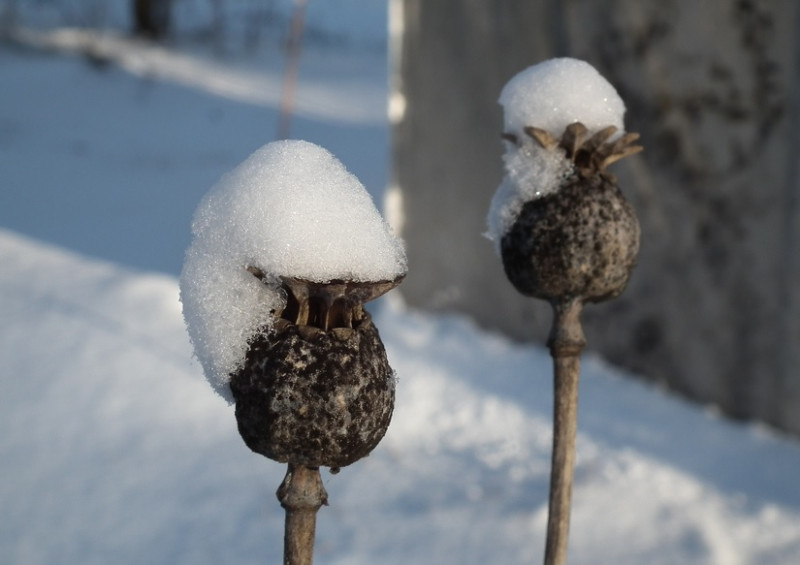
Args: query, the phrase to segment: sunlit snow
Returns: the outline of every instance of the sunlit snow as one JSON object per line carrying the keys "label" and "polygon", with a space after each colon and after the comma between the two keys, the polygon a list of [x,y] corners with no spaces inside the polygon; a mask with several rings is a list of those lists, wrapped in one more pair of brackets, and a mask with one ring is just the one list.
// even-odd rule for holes
{"label": "sunlit snow", "polygon": [[569,124],[580,120],[592,133],[612,124],[622,131],[625,105],[612,85],[588,62],[572,58],[564,57],[550,59],[527,68],[513,77],[500,92],[499,102],[504,108],[504,131],[522,136],[525,126],[533,126],[549,132],[558,139]]}

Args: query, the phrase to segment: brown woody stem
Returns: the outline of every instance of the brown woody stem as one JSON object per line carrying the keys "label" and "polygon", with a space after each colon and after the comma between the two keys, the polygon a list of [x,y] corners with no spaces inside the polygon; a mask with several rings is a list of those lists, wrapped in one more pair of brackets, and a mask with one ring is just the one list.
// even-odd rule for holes
{"label": "brown woody stem", "polygon": [[580,367],[580,355],[586,343],[579,318],[583,305],[580,299],[553,303],[554,319],[548,344],[554,364],[554,411],[553,442],[547,534],[544,565],[562,565],[566,563],[575,457],[575,443],[577,428],[578,391]]}
{"label": "brown woody stem", "polygon": [[322,483],[318,468],[307,467],[290,463],[285,477],[277,492],[277,496],[286,513],[284,543],[284,565],[312,565],[316,520],[316,513],[322,505],[327,505],[327,494]]}

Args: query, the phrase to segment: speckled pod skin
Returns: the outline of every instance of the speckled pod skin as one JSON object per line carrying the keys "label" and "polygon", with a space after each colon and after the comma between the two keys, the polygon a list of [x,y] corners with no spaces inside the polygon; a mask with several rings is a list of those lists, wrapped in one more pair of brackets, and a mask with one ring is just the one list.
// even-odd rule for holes
{"label": "speckled pod skin", "polygon": [[614,182],[610,174],[598,172],[587,175],[576,172],[556,191],[525,203],[515,223],[501,240],[501,254],[506,275],[520,293],[552,302],[576,298],[591,302],[598,302],[616,297],[624,290],[636,261],[639,245],[640,228],[633,209]]}
{"label": "speckled pod skin", "polygon": [[250,449],[276,461],[311,467],[327,466],[335,470],[348,465],[369,454],[384,436],[392,416],[395,393],[394,373],[390,367],[379,334],[368,313],[363,312],[363,317],[350,328],[337,328],[326,331],[311,326],[299,326],[281,319],[277,321],[273,330],[254,339],[247,354],[244,367],[232,376],[230,384],[236,403],[236,415],[240,435]]}

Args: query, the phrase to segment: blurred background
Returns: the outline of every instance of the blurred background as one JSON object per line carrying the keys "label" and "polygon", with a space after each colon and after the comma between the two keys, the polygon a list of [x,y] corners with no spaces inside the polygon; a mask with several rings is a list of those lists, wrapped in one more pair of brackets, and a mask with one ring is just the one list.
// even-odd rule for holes
{"label": "blurred background", "polygon": [[619,300],[585,310],[588,345],[613,362],[700,402],[716,404],[732,418],[759,419],[794,433],[800,433],[800,246],[798,96],[800,92],[800,5],[789,0],[671,0],[664,2],[557,0],[479,2],[407,0],[399,3],[397,44],[392,61],[396,70],[393,159],[395,178],[405,208],[403,233],[409,247],[410,273],[402,291],[412,304],[427,308],[466,311],[482,324],[523,340],[545,340],[551,316],[546,305],[519,296],[505,280],[490,246],[481,236],[487,205],[502,173],[498,153],[502,115],[496,100],[501,87],[520,69],[550,57],[569,56],[588,61],[617,88],[627,106],[626,127],[641,134],[645,151],[612,167],[621,187],[638,212],[642,226],[640,261],[628,289]]}
{"label": "blurred background", "polygon": [[[626,127],[641,134],[646,151],[613,167],[621,186],[638,211],[643,230],[640,264],[622,299],[586,310],[588,345],[613,362],[694,400],[715,405],[734,418],[758,420],[800,434],[800,230],[798,226],[798,111],[800,6],[790,0],[675,0],[643,4],[634,0],[436,1],[417,0],[309,2],[301,0],[1,0],[0,17],[3,49],[79,52],[97,72],[88,85],[75,85],[66,75],[41,90],[18,92],[10,85],[17,70],[6,72],[0,140],[6,189],[0,195],[0,224],[101,257],[116,258],[121,246],[130,265],[175,274],[179,269],[193,203],[220,175],[265,141],[286,136],[306,138],[329,148],[359,176],[379,203],[386,197],[386,214],[409,245],[410,274],[401,291],[409,304],[428,310],[464,312],[484,326],[523,341],[544,341],[551,321],[548,306],[519,296],[508,283],[484,234],[487,205],[501,178],[501,110],[496,100],[501,87],[518,71],[549,57],[570,56],[589,61],[617,88],[628,107]],[[135,98],[136,130],[118,130],[101,109],[111,96]],[[19,96],[47,98],[48,113],[24,116],[48,132],[40,143],[24,135]],[[139,78],[121,93],[101,78],[122,68]],[[105,175],[89,185],[115,187],[92,196],[100,211],[80,189],[82,174]],[[193,97],[192,105],[163,103],[183,86],[211,95]],[[185,170],[191,183],[170,187],[175,169]],[[121,177],[112,163],[124,161],[127,173]],[[86,104],[86,88],[99,94]]]}

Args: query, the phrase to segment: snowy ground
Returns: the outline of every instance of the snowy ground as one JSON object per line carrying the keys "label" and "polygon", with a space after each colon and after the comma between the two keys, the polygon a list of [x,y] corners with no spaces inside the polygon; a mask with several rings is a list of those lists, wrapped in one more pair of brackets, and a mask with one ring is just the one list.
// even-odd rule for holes
{"label": "snowy ground", "polygon": [[[280,563],[283,514],[274,496],[284,468],[249,452],[237,435],[232,409],[210,390],[191,354],[177,299],[177,275],[189,237],[189,219],[200,197],[219,177],[275,135],[275,92],[282,70],[278,56],[268,68],[125,43],[112,64],[98,70],[80,56],[0,47],[0,303],[0,562],[26,564],[187,563]],[[406,310],[396,295],[375,306],[375,318],[399,377],[397,409],[387,437],[369,458],[324,479],[332,504],[319,512],[316,555],[318,564],[512,564],[540,562],[544,541],[550,437],[550,360],[540,347],[515,345],[456,317],[436,317]],[[795,564],[800,562],[800,444],[756,426],[734,424],[631,380],[589,354],[584,363],[570,560],[573,564]],[[385,99],[385,52],[325,46],[304,53],[307,81],[340,111],[320,111],[311,93],[300,106],[293,133],[329,148],[379,197],[387,176],[387,125],[381,108]],[[252,99],[213,87],[220,72],[251,86]],[[69,33],[47,39],[69,49]],[[137,58],[148,72],[126,66],[127,57]],[[110,36],[108,51],[127,40]]]}

